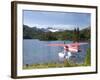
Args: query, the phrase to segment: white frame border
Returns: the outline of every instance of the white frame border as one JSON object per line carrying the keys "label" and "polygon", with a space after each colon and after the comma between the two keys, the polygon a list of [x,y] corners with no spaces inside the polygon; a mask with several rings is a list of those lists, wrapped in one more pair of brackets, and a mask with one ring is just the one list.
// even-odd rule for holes
{"label": "white frame border", "polygon": [[[96,9],[92,8],[88,8],[70,7],[65,6],[67,7],[56,6],[52,6],[48,5],[50,6],[42,5],[35,5],[21,4],[17,4],[17,25],[18,23],[17,28],[17,76],[23,76],[38,75],[49,75],[56,74],[60,74],[67,73],[65,74],[74,73],[91,72],[95,72],[96,70],[96,54],[94,54],[96,51],[96,38],[95,40],[96,34],[96,27],[95,29],[96,23]],[[29,10],[36,10],[51,11],[56,11],[71,12],[77,12],[81,13],[79,12],[86,13],[91,13],[91,36],[92,34],[91,39],[91,66],[89,67],[90,66],[86,67],[75,67],[71,68],[73,67],[69,68],[57,68],[41,69],[37,69],[33,70],[35,69],[29,70],[23,70],[22,65],[23,64],[22,61],[23,63],[22,59],[23,53],[22,49],[23,51],[22,45],[23,47],[22,40],[23,42],[23,37],[22,33],[23,35],[22,24],[23,26],[22,21],[22,13],[23,9],[26,10],[24,9]]]}

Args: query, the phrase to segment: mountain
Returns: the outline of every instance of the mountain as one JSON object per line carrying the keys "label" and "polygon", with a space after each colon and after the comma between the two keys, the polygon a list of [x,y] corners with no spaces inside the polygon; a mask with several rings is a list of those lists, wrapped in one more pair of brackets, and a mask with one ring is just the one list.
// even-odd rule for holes
{"label": "mountain", "polygon": [[73,40],[77,41],[75,40],[79,41],[82,40],[80,41],[85,41],[90,40],[90,35],[91,37],[90,32],[90,27],[89,27],[79,30],[79,27],[75,28],[74,30],[70,30],[58,29],[50,27],[46,28],[40,28],[34,27],[30,27],[26,25],[23,25],[23,39],[32,39],[47,40]]}
{"label": "mountain", "polygon": [[23,25],[23,38],[26,39],[30,39],[39,37],[40,34],[43,33],[43,30],[36,28],[37,27],[32,27],[32,28],[26,25]]}
{"label": "mountain", "polygon": [[60,30],[54,29],[48,29],[49,31],[54,32],[58,32]]}
{"label": "mountain", "polygon": [[44,32],[56,32],[63,31],[65,30],[53,28],[51,27],[47,27],[49,28],[36,28]]}

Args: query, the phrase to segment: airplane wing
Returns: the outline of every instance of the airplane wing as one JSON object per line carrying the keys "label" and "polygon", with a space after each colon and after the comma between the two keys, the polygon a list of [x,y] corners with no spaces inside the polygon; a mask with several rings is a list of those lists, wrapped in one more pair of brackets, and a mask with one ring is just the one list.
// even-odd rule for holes
{"label": "airplane wing", "polygon": [[66,45],[71,46],[73,46],[71,47],[78,46],[87,44],[89,43],[81,43],[75,42],[77,43],[71,43]]}
{"label": "airplane wing", "polygon": [[62,46],[63,47],[68,45],[66,44],[48,44],[48,46]]}
{"label": "airplane wing", "polygon": [[71,46],[69,47],[73,46],[71,47],[78,46],[87,44],[89,43],[75,43],[63,44],[59,43],[57,44],[48,44],[48,46],[63,46],[61,47],[67,46]]}
{"label": "airplane wing", "polygon": [[79,45],[85,45],[89,43],[87,43],[79,43]]}

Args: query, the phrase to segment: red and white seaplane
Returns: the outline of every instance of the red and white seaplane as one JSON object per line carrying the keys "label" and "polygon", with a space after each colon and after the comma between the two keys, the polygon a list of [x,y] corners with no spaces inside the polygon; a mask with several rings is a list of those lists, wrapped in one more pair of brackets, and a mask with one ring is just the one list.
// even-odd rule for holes
{"label": "red and white seaplane", "polygon": [[[74,42],[76,43],[64,44],[48,44],[48,46],[60,46],[64,48],[64,50],[63,51],[58,53],[59,58],[63,58],[68,59],[72,56],[72,53],[76,53],[81,51],[80,46],[81,45],[88,44],[86,43],[82,43]],[[67,55],[66,56],[66,54],[67,54]]]}

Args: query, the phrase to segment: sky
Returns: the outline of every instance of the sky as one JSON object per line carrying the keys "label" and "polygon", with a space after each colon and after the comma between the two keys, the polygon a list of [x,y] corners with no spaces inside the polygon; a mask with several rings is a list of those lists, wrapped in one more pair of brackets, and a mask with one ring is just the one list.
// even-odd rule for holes
{"label": "sky", "polygon": [[91,22],[90,24],[91,17],[91,14],[89,13],[82,13],[68,12],[56,12],[52,11],[54,12],[50,11],[36,11],[32,10],[34,11],[30,10],[24,10],[23,13],[23,24],[26,25],[30,26],[31,27],[45,28],[49,27],[63,29],[73,29],[77,27],[81,28],[80,29],[90,26]]}

